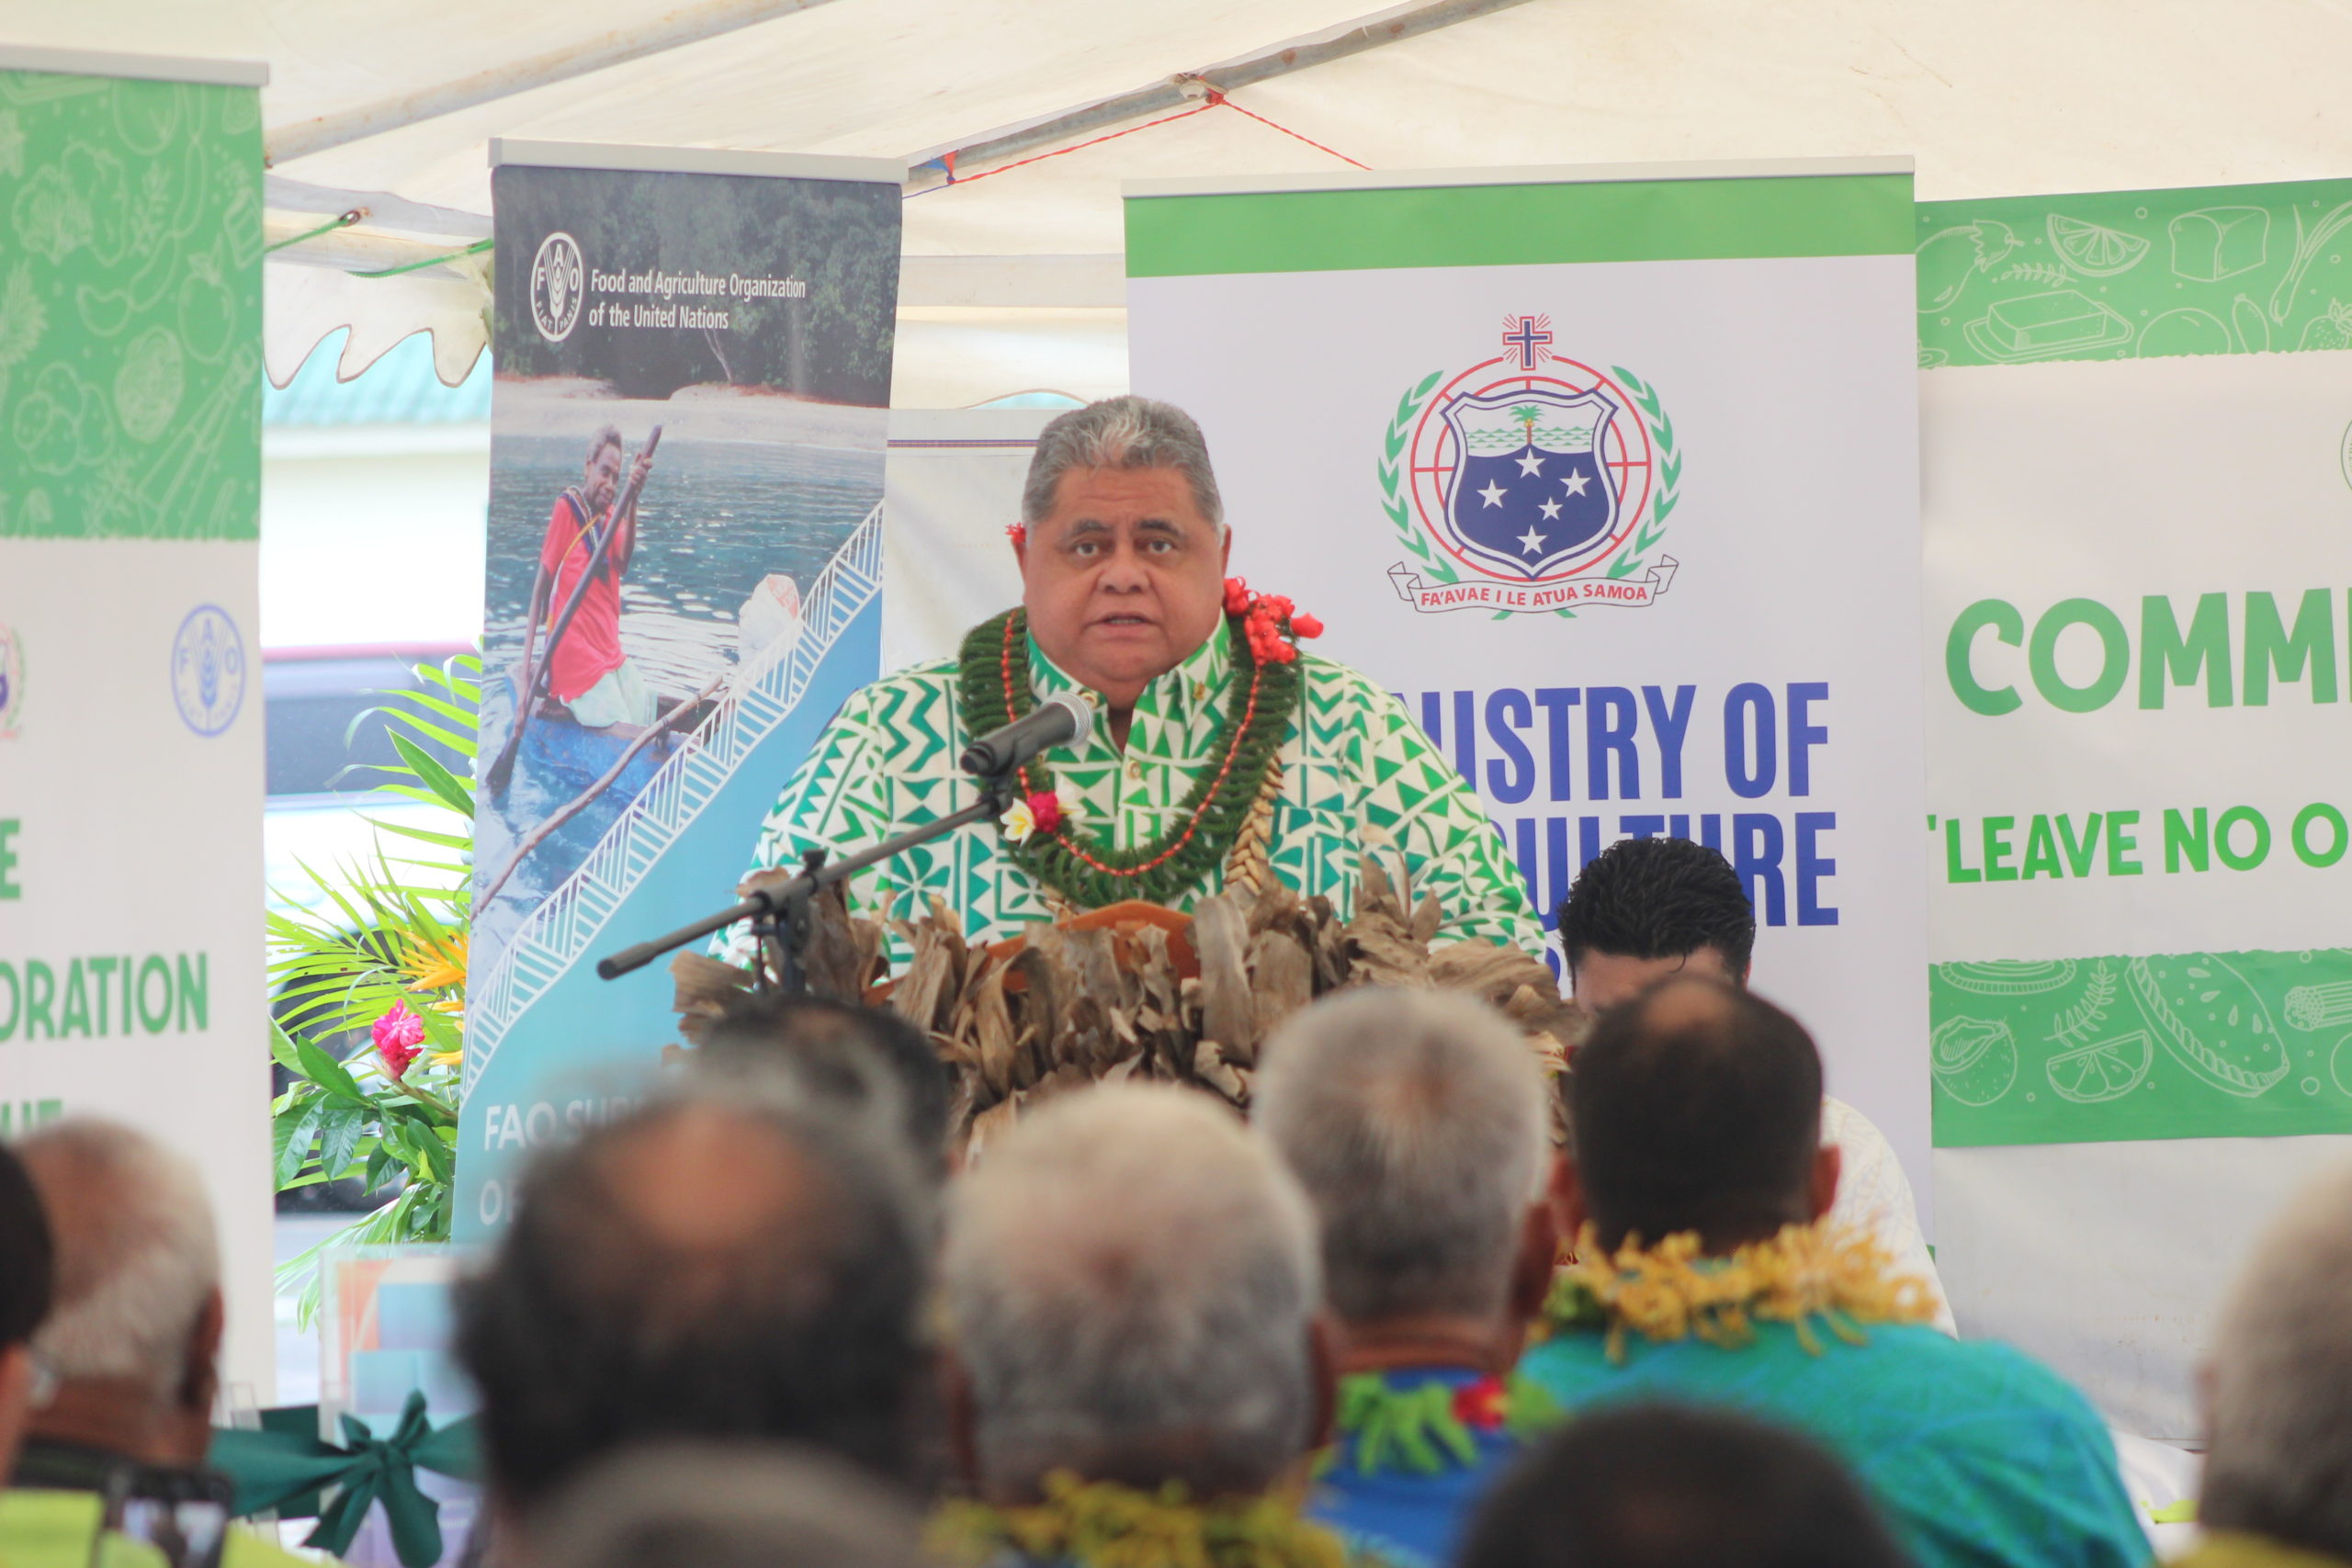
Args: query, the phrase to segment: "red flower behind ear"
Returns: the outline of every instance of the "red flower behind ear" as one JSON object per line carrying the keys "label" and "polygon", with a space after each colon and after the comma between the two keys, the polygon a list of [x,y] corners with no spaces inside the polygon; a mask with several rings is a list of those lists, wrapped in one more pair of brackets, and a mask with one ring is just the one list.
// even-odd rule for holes
{"label": "red flower behind ear", "polygon": [[1017,523],[1007,526],[1005,533],[1009,539],[1017,547],[1024,545],[1026,537],[1026,525]]}
{"label": "red flower behind ear", "polygon": [[1249,590],[1245,580],[1240,578],[1225,579],[1223,608],[1227,615],[1241,615],[1250,609],[1253,598]]}

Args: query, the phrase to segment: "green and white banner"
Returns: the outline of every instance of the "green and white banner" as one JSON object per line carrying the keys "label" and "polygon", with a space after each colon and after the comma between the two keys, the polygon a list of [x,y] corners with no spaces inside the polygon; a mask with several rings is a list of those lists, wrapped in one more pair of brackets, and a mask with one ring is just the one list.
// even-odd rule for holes
{"label": "green and white banner", "polygon": [[1926,1207],[1928,1151],[1920,679],[1912,194],[1908,161],[1369,175],[1247,190],[1182,180],[1130,187],[1126,220],[1133,385],[1191,411],[1205,428],[1234,528],[1234,569],[1323,618],[1327,650],[1396,691],[1484,799],[1548,926],[1581,864],[1621,837],[1676,834],[1719,846],[1740,873],[1759,912],[1756,985],[1804,1017],[1823,1041],[1834,1090],[1888,1134]]}
{"label": "green and white banner", "polygon": [[2154,1437],[2194,1434],[2190,1369],[2216,1292],[2252,1230],[2318,1162],[2352,1145],[2352,181],[1925,204],[1917,210],[1927,614],[1931,1044],[1942,1268],[1963,1328],[2018,1337],[2085,1382],[2119,1420]]}
{"label": "green and white banner", "polygon": [[0,1136],[66,1114],[96,1114],[141,1126],[199,1163],[220,1215],[229,1278],[229,1393],[266,1403],[274,1387],[269,1098],[262,937],[263,705],[256,627],[261,349],[259,66],[0,49]]}

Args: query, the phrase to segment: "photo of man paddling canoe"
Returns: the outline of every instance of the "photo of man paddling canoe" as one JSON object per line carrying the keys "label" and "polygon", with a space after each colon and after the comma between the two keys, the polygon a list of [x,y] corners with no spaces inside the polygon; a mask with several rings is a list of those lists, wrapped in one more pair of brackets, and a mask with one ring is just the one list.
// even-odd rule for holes
{"label": "photo of man paddling canoe", "polygon": [[[655,696],[620,642],[621,586],[636,547],[636,504],[655,458],[651,442],[629,464],[626,488],[621,481],[624,456],[621,433],[607,423],[593,436],[580,481],[559,493],[549,519],[531,607],[532,630],[547,623],[549,639],[541,652],[545,690],[581,727],[632,738],[655,718]],[[577,599],[573,613],[559,637],[550,618]]]}
{"label": "photo of man paddling canoe", "polygon": [[[777,766],[712,738],[750,733],[728,718],[745,701],[763,713],[792,692],[804,601],[880,501],[887,442],[899,196],[888,184],[728,176],[720,186],[624,170],[501,168],[497,173],[497,299],[473,869],[475,969],[494,978],[508,943],[562,889],[582,876],[601,889],[645,836],[752,764],[745,798],[772,799]],[[732,886],[731,846],[695,887]]]}

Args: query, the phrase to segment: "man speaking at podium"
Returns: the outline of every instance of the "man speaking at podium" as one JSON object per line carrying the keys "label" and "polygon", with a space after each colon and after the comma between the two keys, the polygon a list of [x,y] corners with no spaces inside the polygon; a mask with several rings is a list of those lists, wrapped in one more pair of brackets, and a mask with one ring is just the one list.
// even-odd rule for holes
{"label": "man speaking at podium", "polygon": [[[1350,911],[1362,857],[1370,849],[1442,905],[1442,940],[1475,936],[1540,952],[1543,931],[1501,839],[1458,773],[1430,745],[1399,703],[1359,672],[1296,648],[1321,626],[1282,596],[1254,594],[1224,575],[1231,540],[1203,437],[1192,418],[1167,403],[1121,396],[1059,416],[1040,434],[1012,537],[1023,579],[1023,604],[972,629],[957,656],[891,674],[852,695],[786,786],[760,832],[753,870],[793,864],[811,847],[840,858],[977,801],[979,784],[958,763],[970,741],[1061,697],[1084,703],[1094,719],[1075,743],[1050,748],[1023,767],[1011,809],[853,875],[845,888],[854,913],[918,919],[936,895],[978,942],[1003,940],[1026,924],[1135,898],[1182,910],[1230,883],[1256,886],[1268,875]],[[735,953],[748,959],[749,939],[739,927]]]}

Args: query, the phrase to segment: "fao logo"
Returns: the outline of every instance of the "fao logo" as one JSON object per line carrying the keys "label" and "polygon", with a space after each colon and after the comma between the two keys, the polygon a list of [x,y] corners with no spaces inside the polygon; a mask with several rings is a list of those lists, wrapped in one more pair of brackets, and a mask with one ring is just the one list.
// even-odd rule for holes
{"label": "fao logo", "polygon": [[578,243],[566,231],[554,231],[544,239],[534,259],[530,279],[530,299],[535,326],[548,342],[563,342],[578,323],[584,290],[584,262]]}
{"label": "fao logo", "polygon": [[223,733],[237,717],[247,685],[247,663],[240,635],[232,618],[219,607],[208,604],[194,609],[184,621],[174,642],[171,660],[171,681],[175,705],[184,721],[197,736],[210,738]]}
{"label": "fao logo", "polygon": [[1654,390],[1630,371],[1600,369],[1549,350],[1554,338],[1548,315],[1507,316],[1500,354],[1453,375],[1435,371],[1405,394],[1389,426],[1379,470],[1385,511],[1416,564],[1400,560],[1387,571],[1399,594],[1422,613],[1465,609],[1569,615],[1585,605],[1645,606],[1668,589],[1679,562],[1656,549],[1676,500],[1681,463],[1672,427]]}

